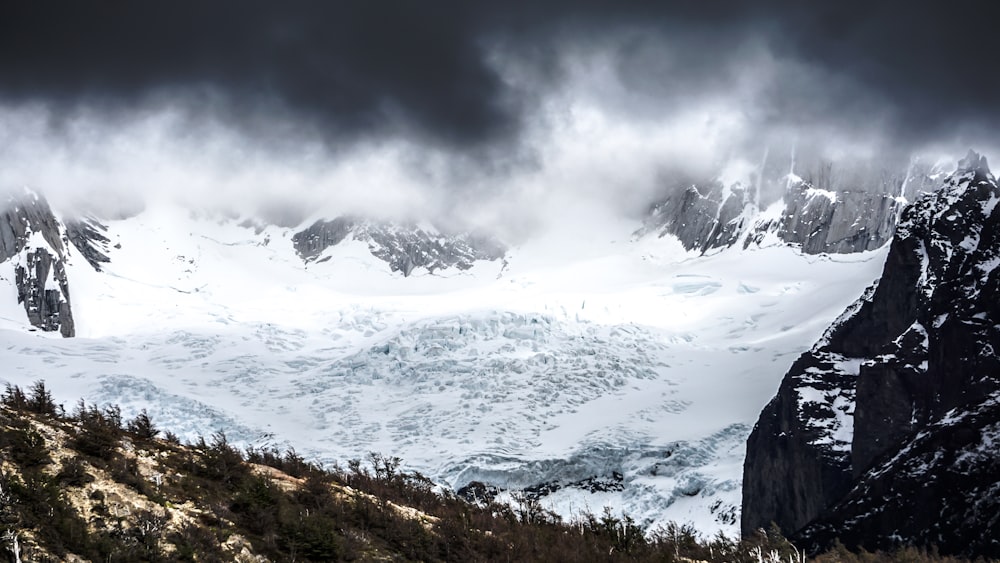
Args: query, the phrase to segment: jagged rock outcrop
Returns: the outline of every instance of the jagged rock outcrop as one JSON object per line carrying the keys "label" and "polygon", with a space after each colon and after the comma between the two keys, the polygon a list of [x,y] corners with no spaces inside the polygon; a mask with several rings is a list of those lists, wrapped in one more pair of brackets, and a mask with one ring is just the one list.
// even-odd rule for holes
{"label": "jagged rock outcrop", "polygon": [[1000,556],[1000,459],[997,448],[1000,443],[1000,401],[991,399],[966,410],[960,409],[925,426],[905,442],[905,446],[868,471],[838,503],[796,535],[797,544],[811,552],[818,551],[838,540],[849,546],[863,546],[870,550],[892,550],[903,544],[932,544],[943,553],[995,559]]}
{"label": "jagged rock outcrop", "polygon": [[826,546],[838,537],[850,546],[878,549],[907,544],[934,544],[943,551],[971,555],[1000,556],[1000,544],[992,540],[969,541],[968,529],[987,538],[1000,538],[996,496],[1000,489],[998,416],[1000,391],[1000,304],[995,297],[1000,294],[1000,190],[983,157],[970,152],[941,190],[924,196],[903,211],[880,281],[843,315],[812,350],[803,355],[786,375],[776,397],[766,406],[749,440],[744,475],[743,533],[773,522],[814,549]]}
{"label": "jagged rock outcrop", "polygon": [[736,243],[747,227],[756,209],[746,189],[740,185],[725,187],[719,180],[700,184],[691,184],[653,205],[643,227],[635,233],[638,237],[656,231],[661,237],[668,234],[676,236],[687,250],[696,250],[703,253],[713,249],[729,247]]}
{"label": "jagged rock outcrop", "polygon": [[107,232],[107,227],[94,217],[89,216],[65,221],[66,236],[73,245],[96,271],[102,271],[102,265],[110,262],[109,251],[110,239],[103,233]]}
{"label": "jagged rock outcrop", "polygon": [[35,327],[51,332],[58,331],[65,337],[74,337],[75,329],[69,299],[69,290],[63,261],[44,248],[40,247],[26,252],[24,264],[16,264],[14,268],[19,302],[24,304],[28,320]]}
{"label": "jagged rock outcrop", "polygon": [[[900,211],[907,200],[927,191],[940,173],[936,166],[915,159],[903,170],[895,170],[890,163],[879,162],[838,168],[835,175],[833,163],[821,160],[804,168],[803,178],[790,171],[777,175],[772,167],[761,166],[748,186],[738,182],[728,186],[718,179],[707,181],[680,180],[669,195],[652,206],[643,225],[634,235],[641,236],[654,232],[661,236],[676,236],[685,248],[703,253],[732,246],[742,242],[743,248],[773,244],[786,244],[800,247],[806,254],[863,252],[881,247],[892,238]],[[783,193],[780,201],[765,208],[762,194],[776,191]]]}
{"label": "jagged rock outcrop", "polygon": [[778,238],[785,243],[798,246],[807,254],[860,252],[877,249],[887,243],[893,235],[898,214],[904,200],[884,194],[863,192],[836,192],[817,189],[804,182],[799,181],[790,186],[784,197],[784,211],[779,219],[758,221],[744,243],[744,247],[762,243],[770,232],[775,232]]}
{"label": "jagged rock outcrop", "polygon": [[765,408],[748,440],[744,474],[741,527],[745,535],[759,528],[767,528],[772,521],[787,533],[802,528],[847,491],[851,482],[850,448],[853,431],[854,382],[859,364],[832,350],[828,345],[820,344],[799,358],[784,378],[776,396]]}
{"label": "jagged rock outcrop", "polygon": [[502,244],[488,237],[465,234],[446,235],[412,225],[404,226],[372,222],[352,217],[344,216],[328,221],[319,220],[306,229],[293,235],[293,243],[297,253],[306,262],[321,262],[329,258],[321,258],[323,251],[342,242],[349,237],[366,244],[374,256],[388,263],[392,271],[408,276],[417,268],[423,268],[430,272],[454,267],[464,271],[471,268],[475,262],[481,260],[493,261],[504,258],[506,250]]}
{"label": "jagged rock outcrop", "polygon": [[28,239],[33,232],[39,234],[47,245],[61,254],[63,245],[59,221],[55,217],[46,201],[35,194],[25,193],[22,197],[9,197],[0,212],[0,262],[4,262],[20,253],[28,243]]}
{"label": "jagged rock outcrop", "polygon": [[44,199],[33,193],[26,193],[20,196],[9,198],[0,216],[0,263],[8,263],[12,265],[11,273],[17,287],[18,301],[24,305],[28,321],[34,326],[45,331],[58,331],[65,337],[75,336],[75,326],[70,305],[70,295],[65,266],[66,246],[61,225]]}
{"label": "jagged rock outcrop", "polygon": [[303,260],[308,262],[317,260],[323,251],[331,246],[337,245],[350,235],[356,221],[349,217],[339,217],[329,221],[319,220],[305,230],[295,233],[292,240],[296,251]]}

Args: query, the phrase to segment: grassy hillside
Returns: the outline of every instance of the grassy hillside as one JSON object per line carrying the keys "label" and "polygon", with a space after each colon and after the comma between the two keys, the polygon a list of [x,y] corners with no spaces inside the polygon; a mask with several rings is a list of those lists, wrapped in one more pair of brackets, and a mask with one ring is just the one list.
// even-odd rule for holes
{"label": "grassy hillside", "polygon": [[[374,453],[345,467],[321,468],[290,452],[235,449],[222,433],[185,445],[169,434],[162,435],[146,414],[124,421],[117,407],[77,404],[69,413],[56,404],[41,381],[28,390],[7,386],[0,405],[0,554],[12,561],[336,561],[802,561],[803,556],[777,533],[764,533],[739,543],[723,537],[699,541],[693,529],[677,526],[645,531],[628,517],[588,515],[574,522],[565,522],[527,498],[515,506],[504,504],[473,505],[451,494],[439,492],[425,476],[399,471],[400,459]],[[813,559],[817,561],[952,561],[912,550],[890,555],[855,554],[841,548]]]}

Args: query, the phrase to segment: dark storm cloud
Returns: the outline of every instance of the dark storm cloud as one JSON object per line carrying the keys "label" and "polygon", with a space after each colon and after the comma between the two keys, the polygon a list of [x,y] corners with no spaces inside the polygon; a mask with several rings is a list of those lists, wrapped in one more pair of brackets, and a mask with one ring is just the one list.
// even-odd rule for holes
{"label": "dark storm cloud", "polygon": [[[971,129],[991,130],[1000,124],[1000,73],[992,66],[993,40],[985,25],[982,2],[917,3],[905,2],[617,2],[541,0],[533,2],[436,1],[393,0],[346,2],[185,1],[139,2],[123,0],[56,2],[42,1],[4,2],[0,16],[0,98],[15,102],[39,101],[69,108],[82,104],[115,109],[139,106],[159,97],[181,97],[210,107],[231,122],[252,122],[262,116],[288,117],[332,136],[390,132],[422,136],[450,146],[471,146],[515,136],[536,93],[560,82],[562,52],[613,46],[622,83],[663,102],[651,109],[672,108],[706,92],[725,92],[744,63],[747,42],[757,41],[774,56],[781,70],[768,76],[747,112],[753,122],[806,127],[818,122],[838,121],[849,127],[879,120],[892,136],[916,142]],[[532,68],[537,84],[510,84],[489,60],[496,49]]]}
{"label": "dark storm cloud", "polygon": [[[789,22],[771,37],[776,49],[795,57],[802,62],[848,78],[854,83],[855,89],[831,98],[833,112],[840,108],[857,108],[861,102],[880,105],[890,113],[891,135],[898,137],[914,136],[925,139],[967,130],[992,131],[1000,124],[1000,74],[996,69],[996,40],[983,19],[990,3],[973,1],[952,2],[798,2],[789,6]],[[848,117],[865,119],[863,114]]]}
{"label": "dark storm cloud", "polygon": [[239,1],[89,2],[7,2],[0,17],[0,89],[9,100],[41,99],[62,104],[84,103],[110,106],[140,103],[154,95],[201,94],[235,117],[261,111],[292,114],[317,121],[319,126],[352,132],[380,128],[395,118],[443,138],[472,139],[500,134],[514,114],[501,105],[501,87],[496,76],[483,62],[474,35],[476,28],[462,2],[435,4],[416,2],[290,2]]}

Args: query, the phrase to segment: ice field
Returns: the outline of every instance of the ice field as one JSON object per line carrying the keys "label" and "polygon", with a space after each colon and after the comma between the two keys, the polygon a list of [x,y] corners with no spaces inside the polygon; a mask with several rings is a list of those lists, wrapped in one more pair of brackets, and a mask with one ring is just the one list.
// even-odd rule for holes
{"label": "ice field", "polygon": [[259,230],[162,205],[108,225],[111,263],[97,273],[78,255],[71,256],[69,278],[77,338],[68,339],[29,330],[7,263],[0,272],[0,380],[26,386],[42,378],[69,410],[78,401],[120,404],[126,417],[146,408],[159,426],[191,440],[220,430],[239,444],[291,447],[311,460],[342,463],[374,451],[401,457],[404,464],[455,490],[475,481],[502,488],[546,487],[543,503],[567,517],[609,506],[651,526],[671,520],[693,524],[704,533],[737,533],[744,444],[754,422],[793,360],[880,274],[886,250],[853,255],[807,256],[787,246],[727,250],[704,256],[685,252],[675,240],[652,235],[633,241],[628,223],[562,237],[556,234],[511,249],[505,261],[479,262],[469,271],[394,273],[360,241],[350,240],[326,250],[329,260],[307,265],[293,251],[290,229],[271,227]]}

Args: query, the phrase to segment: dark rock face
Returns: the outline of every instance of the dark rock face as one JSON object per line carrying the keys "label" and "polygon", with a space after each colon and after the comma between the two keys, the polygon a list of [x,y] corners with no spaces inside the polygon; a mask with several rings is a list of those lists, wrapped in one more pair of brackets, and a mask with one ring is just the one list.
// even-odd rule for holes
{"label": "dark rock face", "polygon": [[744,535],[775,522],[785,532],[801,529],[846,492],[851,484],[851,445],[853,430],[852,414],[855,396],[855,384],[861,361],[844,354],[841,347],[834,343],[842,326],[850,322],[861,306],[870,300],[875,289],[873,285],[856,305],[841,317],[814,348],[800,357],[785,376],[775,397],[764,409],[748,441],[744,472],[741,525]]}
{"label": "dark rock face", "polygon": [[746,190],[739,186],[727,190],[719,181],[698,185],[692,184],[654,205],[644,225],[635,235],[640,236],[657,230],[661,237],[668,234],[676,236],[687,250],[696,250],[703,253],[713,249],[729,247],[735,244],[746,228],[755,208],[750,200]]}
{"label": "dark rock face", "polygon": [[45,200],[32,193],[17,197],[10,197],[0,215],[0,263],[7,262],[13,265],[13,277],[17,286],[18,301],[24,305],[28,321],[34,326],[44,331],[58,331],[65,337],[75,336],[75,328],[70,305],[69,288],[65,267],[65,241],[62,236],[62,228]]}
{"label": "dark rock face", "polygon": [[325,249],[338,244],[351,234],[356,221],[349,217],[339,217],[331,221],[318,221],[306,229],[293,235],[293,244],[300,257],[307,262],[316,260]]}
{"label": "dark rock face", "polygon": [[29,236],[33,233],[39,233],[43,238],[46,244],[60,254],[64,253],[60,225],[45,200],[32,194],[27,194],[22,197],[10,197],[0,210],[0,262],[4,262],[21,252],[28,242]]}
{"label": "dark rock face", "polygon": [[620,491],[624,490],[624,475],[613,471],[611,475],[603,476],[593,476],[573,481],[557,480],[540,483],[519,489],[509,490],[493,485],[489,485],[480,481],[473,481],[455,491],[457,495],[472,503],[490,503],[499,495],[504,492],[512,492],[531,500],[540,500],[563,489],[574,489],[593,494],[601,492]]}
{"label": "dark rock face", "polygon": [[85,217],[77,220],[67,220],[65,225],[67,238],[96,271],[102,271],[102,264],[109,263],[108,248],[111,239],[104,235],[108,228],[93,217]]}
{"label": "dark rock face", "polygon": [[[773,521],[813,549],[827,546],[837,537],[849,545],[879,550],[904,544],[936,544],[942,551],[970,555],[1000,556],[997,508],[1000,489],[1000,356],[1000,267],[1000,189],[981,156],[970,153],[940,191],[924,196],[904,210],[879,283],[840,318],[816,347],[799,359],[786,376],[776,397],[765,409],[749,441],[744,474],[743,533]],[[823,408],[812,408],[817,404],[840,409],[838,432],[814,433],[816,427],[828,428]],[[803,400],[814,389],[824,390],[819,403]],[[842,359],[827,366],[820,362],[824,356]],[[820,474],[822,486],[806,486]]]}
{"label": "dark rock face", "polygon": [[[15,266],[15,277],[18,290],[18,302],[23,303],[30,323],[34,326],[46,331],[58,331],[65,337],[73,337],[75,332],[69,300],[69,294],[63,262],[55,257],[43,248],[38,248],[33,251],[27,251],[24,265],[19,264]],[[50,280],[58,286],[50,288]]]}
{"label": "dark rock face", "polygon": [[[727,187],[718,180],[692,182],[688,180],[679,181],[672,193],[652,206],[643,225],[634,235],[641,236],[654,232],[677,237],[685,248],[703,253],[741,243],[744,248],[776,243],[797,246],[806,254],[863,252],[881,247],[892,238],[899,213],[907,199],[925,193],[941,174],[932,166],[918,161],[912,162],[903,170],[895,170],[885,163],[840,169],[835,175],[833,163],[821,161],[805,168],[805,179],[789,172],[778,176],[772,168],[762,167],[750,187],[739,183]],[[763,209],[762,188],[770,192],[778,189],[783,195],[776,208]]]}
{"label": "dark rock face", "polygon": [[502,244],[487,237],[464,234],[450,236],[426,231],[415,226],[400,227],[384,223],[374,223],[351,217],[339,217],[330,221],[318,221],[308,228],[293,235],[293,244],[298,254],[307,263],[316,261],[325,249],[338,244],[349,238],[366,243],[372,255],[388,263],[392,271],[408,276],[417,268],[424,268],[430,272],[454,267],[463,270],[470,269],[477,260],[495,261],[504,257],[506,250]]}
{"label": "dark rock face", "polygon": [[796,182],[790,185],[783,199],[783,209],[779,218],[768,218],[758,211],[745,189],[738,186],[725,191],[718,182],[707,187],[691,186],[653,206],[645,225],[636,234],[640,236],[652,231],[676,236],[687,250],[708,251],[732,246],[743,240],[743,248],[765,244],[770,235],[775,235],[782,243],[799,246],[806,254],[862,252],[879,248],[892,238],[903,200],[885,194],[862,192],[834,192],[816,189],[804,182]]}
{"label": "dark rock face", "polygon": [[863,546],[870,550],[890,550],[906,544],[933,544],[943,553],[996,558],[1000,555],[1000,457],[996,446],[1000,445],[1000,403],[992,399],[984,403],[933,422],[905,441],[905,446],[867,472],[840,502],[797,534],[797,542],[805,549],[817,551],[830,545],[837,539],[850,546]]}
{"label": "dark rock face", "polygon": [[875,357],[864,365],[859,378],[855,444],[855,475],[861,475],[880,456],[895,448],[899,438],[940,418],[953,409],[964,409],[980,404],[1000,390],[1000,359],[994,351],[1000,349],[1000,331],[993,321],[1000,320],[1000,306],[995,297],[1000,294],[1000,213],[996,213],[1000,192],[984,158],[971,153],[942,190],[920,200],[904,212],[897,241],[893,244],[882,281],[867,316],[881,319],[883,343]]}
{"label": "dark rock face", "polygon": [[745,246],[762,239],[768,231],[776,231],[778,237],[786,243],[799,246],[806,254],[835,253],[851,253],[877,249],[891,240],[896,224],[896,218],[901,207],[900,200],[884,194],[861,192],[834,192],[818,190],[803,182],[790,187],[784,198],[785,211],[780,220],[759,222],[755,227],[754,233],[747,238]]}

